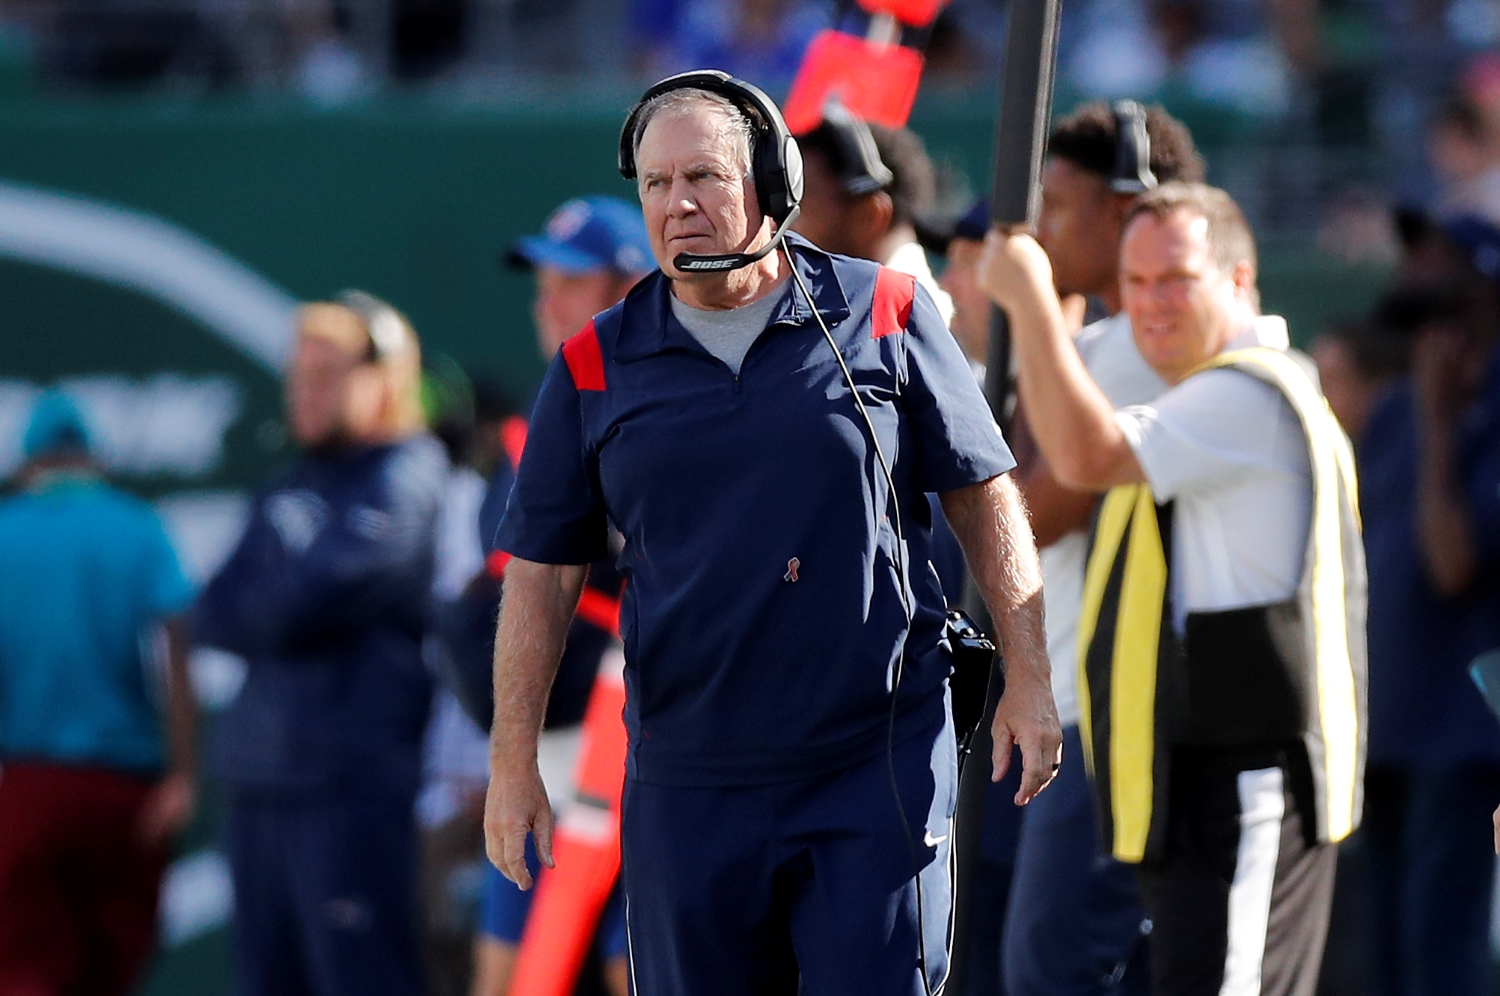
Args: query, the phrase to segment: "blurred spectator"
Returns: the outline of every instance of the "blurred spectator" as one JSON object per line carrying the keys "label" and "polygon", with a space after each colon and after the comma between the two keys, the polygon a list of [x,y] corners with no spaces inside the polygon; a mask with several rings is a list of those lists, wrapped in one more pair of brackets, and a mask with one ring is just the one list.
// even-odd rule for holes
{"label": "blurred spectator", "polygon": [[[193,816],[196,789],[194,715],[181,614],[192,595],[159,519],[149,507],[105,484],[89,453],[89,434],[76,407],[55,391],[39,399],[26,430],[18,493],[0,504],[0,886],[0,991],[9,994],[81,993],[120,996],[132,990],[155,941],[158,893],[171,841]],[[160,626],[166,633],[167,673],[153,675],[141,652],[150,628]],[[166,702],[166,738],[157,703]]]}
{"label": "blurred spectator", "polygon": [[[552,213],[540,234],[518,240],[505,255],[510,267],[531,271],[535,279],[533,314],[541,356],[550,361],[565,340],[583,328],[596,314],[614,305],[655,265],[639,208],[614,198],[592,197],[567,201]],[[602,657],[612,644],[614,635],[582,619],[574,619],[548,705],[539,751],[541,772],[554,808],[572,797],[572,777],[580,726]],[[476,977],[473,996],[504,996],[509,987],[534,892],[523,892],[488,865],[480,930],[475,943]],[[603,965],[606,986],[614,996],[625,996],[628,988],[622,899],[617,885],[596,930],[596,950]],[[486,510],[502,511],[518,466],[520,445],[511,441],[493,479]],[[611,560],[590,565],[587,587],[611,600],[618,600],[623,583]],[[481,525],[486,548],[490,549],[499,515]],[[490,556],[492,580],[503,575],[503,553]],[[493,646],[495,614],[486,612],[486,646]],[[534,877],[540,868],[531,842],[526,855]]]}
{"label": "blurred spectator", "polygon": [[1379,326],[1357,322],[1335,324],[1318,336],[1311,345],[1310,354],[1316,364],[1324,395],[1347,435],[1357,445],[1363,436],[1371,411],[1392,382],[1407,371],[1409,364],[1409,339]]}
{"label": "blurred spectator", "polygon": [[418,926],[418,843],[413,808],[421,776],[421,747],[432,687],[421,653],[433,576],[434,535],[448,469],[442,447],[422,429],[419,343],[405,319],[382,301],[351,291],[334,303],[313,303],[302,308],[286,383],[288,427],[304,454],[255,498],[244,536],[198,603],[195,623],[200,641],[244,656],[249,668],[244,688],[218,721],[212,759],[228,800],[227,849],[234,881],[237,992],[250,996],[345,993],[411,995],[425,989]]}
{"label": "blurred spectator", "polygon": [[1478,215],[1495,224],[1500,224],[1500,129],[1470,100],[1460,97],[1449,102],[1433,126],[1429,136],[1429,154],[1439,182],[1439,210],[1447,215],[1468,214]]}
{"label": "blurred spectator", "polygon": [[647,75],[658,76],[705,67],[716,68],[750,81],[775,96],[786,90],[800,65],[804,51],[816,33],[831,24],[829,4],[817,0],[635,0],[630,21],[638,52],[637,58]]}
{"label": "blurred spectator", "polygon": [[1400,255],[1397,235],[1392,226],[1391,209],[1388,196],[1383,192],[1364,185],[1352,185],[1325,198],[1324,216],[1316,237],[1316,244],[1319,251],[1348,266],[1378,266],[1388,270],[1396,264]]}
{"label": "blurred spectator", "polygon": [[824,250],[876,261],[917,278],[936,303],[945,323],[951,320],[954,304],[932,275],[925,251],[916,239],[916,220],[932,212],[936,188],[935,171],[921,138],[907,128],[893,129],[862,121],[836,102],[831,102],[819,127],[797,138],[804,157],[804,193],[794,230]]}
{"label": "blurred spectator", "polygon": [[[949,295],[953,306],[950,329],[975,371],[977,380],[983,381],[988,357],[991,313],[993,306],[988,296],[977,283],[977,266],[985,235],[990,225],[988,201],[980,200],[952,224],[951,230],[940,234],[938,243],[943,251],[945,265],[939,280],[940,287]],[[924,240],[931,237],[924,231]]]}
{"label": "blurred spectator", "polygon": [[370,71],[349,38],[343,22],[347,20],[347,11],[342,13],[332,0],[281,0],[293,84],[305,96],[317,104],[334,105],[348,101],[371,87]]}
{"label": "blurred spectator", "polygon": [[[488,741],[484,730],[465,712],[456,693],[446,684],[438,683],[423,749],[423,785],[417,807],[422,843],[422,883],[429,996],[467,996],[472,975],[472,943],[483,871],[483,806],[488,777]],[[483,570],[483,547],[479,531],[480,511],[486,492],[486,480],[473,466],[478,452],[476,401],[470,379],[454,362],[444,359],[432,364],[424,379],[429,422],[447,451],[450,465],[437,525],[433,595],[440,611],[461,597],[470,579]],[[431,667],[441,675],[444,667],[442,642],[433,636],[426,649]]]}
{"label": "blurred spectator", "polygon": [[1500,230],[1476,217],[1446,222],[1412,246],[1405,282],[1384,302],[1380,320],[1412,341],[1412,375],[1399,381],[1372,413],[1359,450],[1362,504],[1369,573],[1370,726],[1364,838],[1369,854],[1369,900],[1374,926],[1371,980],[1377,993],[1403,996],[1492,992],[1489,932],[1494,859],[1484,818],[1500,796],[1500,732],[1465,670],[1472,657],[1500,643],[1500,356],[1495,352],[1500,323]]}
{"label": "blurred spectator", "polygon": [[1244,0],[1092,0],[1074,18],[1063,62],[1066,78],[1089,96],[1116,97],[1131,94],[1157,94],[1170,85],[1180,86],[1191,98],[1258,116],[1278,116],[1286,110],[1290,100],[1295,62],[1310,60],[1311,8],[1298,0],[1268,6]]}

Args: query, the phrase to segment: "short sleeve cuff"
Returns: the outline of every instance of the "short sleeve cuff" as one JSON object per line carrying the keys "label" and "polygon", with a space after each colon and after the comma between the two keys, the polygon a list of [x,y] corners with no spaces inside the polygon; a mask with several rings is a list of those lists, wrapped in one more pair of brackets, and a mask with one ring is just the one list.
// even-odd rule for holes
{"label": "short sleeve cuff", "polygon": [[1013,470],[1017,464],[1010,450],[1001,437],[998,425],[995,430],[995,446],[981,453],[951,454],[950,459],[939,466],[927,468],[924,477],[927,491],[940,493],[978,484]]}
{"label": "short sleeve cuff", "polygon": [[605,558],[608,554],[607,530],[601,525],[597,531],[587,526],[581,528],[573,535],[587,535],[596,534],[601,538],[596,541],[575,539],[569,536],[569,530],[531,530],[520,520],[524,517],[508,511],[498,528],[494,548],[518,558],[536,563],[559,565],[586,565]]}
{"label": "short sleeve cuff", "polygon": [[1155,409],[1147,405],[1134,405],[1115,411],[1114,417],[1134,455],[1156,499],[1163,500],[1171,498],[1176,492],[1175,483],[1164,473],[1166,461],[1153,443],[1158,434],[1160,423]]}

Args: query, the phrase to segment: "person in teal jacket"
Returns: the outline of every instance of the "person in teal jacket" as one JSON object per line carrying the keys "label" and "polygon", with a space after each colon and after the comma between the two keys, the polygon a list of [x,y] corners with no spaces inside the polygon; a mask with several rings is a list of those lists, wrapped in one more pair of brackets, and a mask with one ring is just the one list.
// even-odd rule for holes
{"label": "person in teal jacket", "polygon": [[[193,596],[159,518],[150,506],[108,484],[89,453],[89,434],[80,412],[65,395],[50,391],[37,402],[25,434],[17,493],[0,503],[0,992],[122,994],[131,991],[154,944],[159,891],[171,841],[192,817],[195,794],[193,707],[187,674],[184,629],[178,618]],[[143,647],[163,628],[168,650],[166,675],[154,673]]]}

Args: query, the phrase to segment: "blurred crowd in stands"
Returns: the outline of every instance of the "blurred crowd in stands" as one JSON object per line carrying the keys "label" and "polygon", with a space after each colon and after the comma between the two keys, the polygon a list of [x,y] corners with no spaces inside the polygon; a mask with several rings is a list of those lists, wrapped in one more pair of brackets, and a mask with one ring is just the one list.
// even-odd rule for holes
{"label": "blurred crowd in stands", "polygon": [[[776,98],[785,94],[805,44],[818,30],[834,24],[859,30],[860,12],[853,0],[267,0],[7,0],[0,4],[0,101],[49,94],[153,92],[182,97],[240,94],[293,97],[316,107],[340,106],[393,93],[419,92],[462,103],[506,104],[543,92],[623,95],[669,72],[710,64],[756,79]],[[1487,53],[1500,39],[1500,8],[1489,0],[1070,0],[1062,21],[1058,89],[1063,106],[1084,98],[1157,99],[1190,123],[1205,147],[1231,145],[1242,153],[1225,159],[1212,178],[1235,194],[1259,229],[1275,235],[1327,225],[1330,245],[1369,256],[1364,227],[1375,190],[1416,197],[1432,184],[1433,167],[1467,183],[1490,151],[1475,149],[1474,115],[1493,103],[1499,71]],[[1003,56],[1008,0],[951,0],[927,35],[924,89],[948,97],[994,100]],[[1449,122],[1448,149],[1433,165],[1412,137],[1439,120]],[[1471,107],[1447,107],[1455,78]]]}
{"label": "blurred crowd in stands", "polygon": [[[851,15],[855,6],[827,0],[565,0],[551,4],[535,0],[9,0],[0,6],[0,47],[13,68],[50,87],[134,85],[288,87],[320,100],[342,100],[393,83],[456,80],[497,72],[597,79],[623,75],[654,78],[668,71],[708,64],[755,75],[772,93],[785,87],[811,34]],[[1348,78],[1351,70],[1404,66],[1400,86],[1432,90],[1460,58],[1500,41],[1500,15],[1487,0],[1294,0],[1270,5],[1239,0],[1082,0],[1067,7],[1060,64],[1066,85],[1093,97],[1177,92],[1253,115],[1280,117],[1313,90],[1371,85]],[[928,46],[931,84],[943,87],[978,85],[996,77],[1008,7],[1006,0],[953,0],[940,16]]]}

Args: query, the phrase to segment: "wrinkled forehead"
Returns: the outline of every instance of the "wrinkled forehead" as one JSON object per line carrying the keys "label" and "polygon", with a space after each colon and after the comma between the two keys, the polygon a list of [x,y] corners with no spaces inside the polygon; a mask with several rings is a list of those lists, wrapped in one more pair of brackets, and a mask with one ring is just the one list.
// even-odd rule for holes
{"label": "wrinkled forehead", "polygon": [[738,123],[730,110],[706,100],[690,100],[680,104],[665,106],[652,117],[641,134],[637,158],[642,173],[665,166],[680,165],[691,160],[710,160],[733,164],[741,158],[736,145]]}

